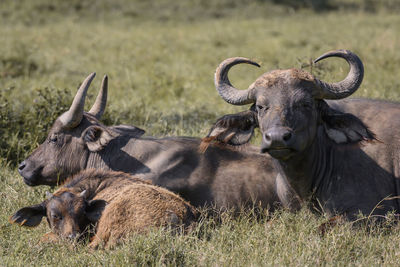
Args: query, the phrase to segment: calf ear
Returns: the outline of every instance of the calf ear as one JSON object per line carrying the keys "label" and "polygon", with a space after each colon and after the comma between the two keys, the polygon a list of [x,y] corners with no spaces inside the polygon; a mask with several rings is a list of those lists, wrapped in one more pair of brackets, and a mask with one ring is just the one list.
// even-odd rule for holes
{"label": "calf ear", "polygon": [[353,115],[349,113],[344,113],[336,110],[329,107],[325,101],[321,101],[320,104],[321,119],[324,126],[325,131],[329,138],[338,144],[354,144],[358,143],[362,141],[371,141],[376,140],[375,135],[360,119]]}
{"label": "calf ear", "polygon": [[8,220],[12,223],[16,223],[22,226],[30,227],[34,227],[40,224],[42,217],[46,216],[46,207],[44,203],[43,201],[43,203],[36,205],[25,207],[19,210],[13,215]]}
{"label": "calf ear", "polygon": [[227,144],[236,146],[245,144],[249,142],[252,137],[254,133],[254,129],[259,126],[258,125],[257,115],[253,110],[250,110],[234,114],[225,115],[217,120],[210,130],[208,135],[202,139],[202,143],[200,145],[200,151],[203,152],[206,150],[211,142],[216,141]]}
{"label": "calf ear", "polygon": [[119,134],[111,129],[112,128],[103,127],[96,125],[95,125],[88,127],[82,134],[82,138],[91,152],[97,152],[101,150],[112,140],[119,135]]}
{"label": "calf ear", "polygon": [[100,218],[104,209],[107,204],[107,202],[103,200],[93,200],[89,201],[87,206],[86,209],[86,215],[89,221],[93,222],[91,223],[96,223]]}

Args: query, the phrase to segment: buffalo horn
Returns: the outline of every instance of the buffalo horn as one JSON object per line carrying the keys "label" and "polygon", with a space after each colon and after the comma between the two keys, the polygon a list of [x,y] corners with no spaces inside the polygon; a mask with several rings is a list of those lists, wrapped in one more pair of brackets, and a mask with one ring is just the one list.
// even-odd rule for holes
{"label": "buffalo horn", "polygon": [[83,116],[85,99],[87,92],[91,82],[94,78],[96,74],[95,73],[91,73],[84,81],[78,90],[70,107],[69,110],[62,114],[59,118],[62,124],[63,122],[64,127],[69,128],[73,128],[77,126],[81,121]]}
{"label": "buffalo horn", "polygon": [[323,59],[330,57],[339,57],[345,59],[348,63],[350,67],[349,73],[345,79],[339,82],[335,83],[328,83],[315,78],[315,80],[317,87],[315,91],[315,98],[320,99],[341,99],[351,95],[359,88],[363,79],[364,71],[363,63],[362,62],[357,55],[347,50],[337,50],[328,52],[317,58],[314,62],[315,63]]}
{"label": "buffalo horn", "polygon": [[218,92],[223,99],[227,102],[234,105],[243,105],[252,103],[255,100],[254,91],[253,89],[239,90],[232,86],[228,78],[228,73],[231,67],[237,64],[245,63],[260,67],[260,65],[253,61],[249,59],[241,57],[236,57],[232,58],[229,58],[225,60],[220,64],[216,70],[215,75],[215,86]]}
{"label": "buffalo horn", "polygon": [[104,113],[107,101],[108,85],[108,78],[106,74],[103,78],[100,91],[96,98],[95,102],[89,112],[91,114],[97,118],[99,121],[103,113]]}

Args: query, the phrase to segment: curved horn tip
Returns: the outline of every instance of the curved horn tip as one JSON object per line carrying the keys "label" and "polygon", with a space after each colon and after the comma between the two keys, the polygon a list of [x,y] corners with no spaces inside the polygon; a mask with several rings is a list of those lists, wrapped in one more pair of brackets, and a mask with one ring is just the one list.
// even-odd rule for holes
{"label": "curved horn tip", "polygon": [[108,77],[109,76],[105,75],[104,74],[102,82],[102,86],[108,86]]}
{"label": "curved horn tip", "polygon": [[103,77],[103,80],[101,82],[101,89],[103,89],[107,90],[108,88],[108,77],[106,73]]}
{"label": "curved horn tip", "polygon": [[250,59],[247,59],[247,63],[248,63],[257,67],[261,67],[261,65],[257,62]]}
{"label": "curved horn tip", "polygon": [[82,89],[89,86],[92,81],[95,77],[96,76],[96,72],[93,72],[89,74],[81,84],[80,89],[79,87],[78,92],[82,87]]}
{"label": "curved horn tip", "polygon": [[341,49],[337,49],[339,50],[335,50],[329,51],[320,56],[312,62],[315,63],[316,63],[323,59],[330,57],[336,56],[339,57],[343,57],[343,58],[350,55],[351,56],[357,57],[358,56],[349,50]]}
{"label": "curved horn tip", "polygon": [[254,61],[251,62],[253,63],[249,63],[255,66],[260,68],[262,66],[260,64]]}
{"label": "curved horn tip", "polygon": [[89,74],[86,79],[92,79],[96,76],[96,72],[93,72]]}
{"label": "curved horn tip", "polygon": [[220,63],[220,66],[234,64],[234,65],[242,63],[245,63],[253,65],[258,67],[262,67],[258,63],[248,58],[242,57],[234,57],[226,59]]}

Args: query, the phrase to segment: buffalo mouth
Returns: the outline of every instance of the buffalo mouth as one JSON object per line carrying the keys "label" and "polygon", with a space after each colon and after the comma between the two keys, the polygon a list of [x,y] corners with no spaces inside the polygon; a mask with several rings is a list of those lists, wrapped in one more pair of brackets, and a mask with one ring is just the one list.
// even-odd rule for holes
{"label": "buffalo mouth", "polygon": [[33,180],[23,177],[23,179],[24,183],[28,185],[29,186],[37,186],[38,184]]}
{"label": "buffalo mouth", "polygon": [[58,235],[60,239],[74,243],[80,243],[84,242],[89,238],[93,237],[94,235],[94,230],[91,226],[89,221],[86,222],[87,225],[82,232],[82,230],[80,230],[68,235],[58,234],[56,235]]}
{"label": "buffalo mouth", "polygon": [[261,149],[261,153],[267,153],[273,157],[277,159],[286,159],[290,157],[296,152],[294,149],[286,147],[267,148],[263,147]]}
{"label": "buffalo mouth", "polygon": [[20,175],[23,177],[23,182],[29,186],[48,185],[51,186],[57,185],[59,181],[52,178],[46,178],[41,175],[43,167],[40,167],[32,171],[30,171],[18,170]]}
{"label": "buffalo mouth", "polygon": [[39,185],[40,175],[41,177],[40,173],[43,168],[41,167],[32,171],[18,170],[19,173],[23,178],[24,183],[30,186],[35,186]]}

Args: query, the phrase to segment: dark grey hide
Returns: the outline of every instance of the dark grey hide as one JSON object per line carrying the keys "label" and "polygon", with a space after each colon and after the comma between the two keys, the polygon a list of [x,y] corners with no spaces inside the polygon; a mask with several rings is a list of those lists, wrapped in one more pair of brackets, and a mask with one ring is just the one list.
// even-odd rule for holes
{"label": "dark grey hide", "polygon": [[46,141],[42,144],[25,160],[19,165],[19,172],[23,176],[25,183],[31,186],[42,185],[56,185],[62,183],[65,178],[84,169],[93,168],[129,172],[179,194],[194,206],[212,205],[218,208],[237,208],[248,205],[273,206],[278,203],[281,195],[287,200],[290,190],[284,180],[276,180],[276,174],[271,163],[271,158],[267,155],[260,155],[256,147],[250,146],[240,149],[224,146],[212,146],[204,153],[199,152],[200,139],[185,137],[172,137],[162,138],[142,137],[144,131],[133,126],[106,126],[98,122],[105,109],[107,94],[107,77],[103,81],[102,88],[92,109],[88,113],[82,112],[87,89],[95,75],[91,74],[83,83],[79,89],[69,110],[57,118],[48,134]]}
{"label": "dark grey hide", "polygon": [[345,50],[337,50],[325,54],[316,61],[332,56],[341,57],[347,60],[350,66],[350,72],[343,81],[332,84],[325,83],[305,71],[295,69],[271,71],[262,75],[246,90],[238,90],[231,85],[226,74],[233,65],[240,63],[257,64],[244,58],[233,58],[225,60],[216,71],[216,88],[225,101],[237,105],[255,103],[250,111],[221,118],[211,130],[208,138],[214,138],[221,141],[238,145],[248,141],[242,140],[238,142],[233,138],[226,140],[222,137],[225,132],[241,131],[237,125],[238,118],[254,122],[251,127],[259,127],[262,134],[261,152],[270,154],[273,158],[277,170],[298,194],[301,199],[312,199],[317,207],[331,214],[342,214],[353,220],[360,214],[381,217],[390,211],[399,212],[400,208],[398,197],[400,192],[399,179],[399,156],[400,134],[396,126],[400,125],[400,105],[396,103],[364,99],[338,100],[352,94],[360,86],[363,76],[363,66],[357,55]]}

